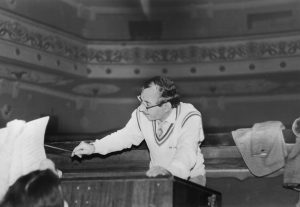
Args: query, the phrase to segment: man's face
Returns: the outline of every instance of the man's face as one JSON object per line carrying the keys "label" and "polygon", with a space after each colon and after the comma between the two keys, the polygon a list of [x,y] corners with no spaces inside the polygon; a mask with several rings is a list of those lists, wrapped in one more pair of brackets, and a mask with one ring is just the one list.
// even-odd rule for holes
{"label": "man's face", "polygon": [[[158,89],[158,86],[157,86],[153,84],[148,88],[145,88],[142,92],[140,96],[141,106],[140,104],[139,110],[151,121],[156,120],[160,120],[165,114],[166,113],[163,107],[161,106],[154,106],[160,103],[160,99],[161,95]],[[153,106],[155,107],[149,108],[147,110],[147,107],[150,107]]]}

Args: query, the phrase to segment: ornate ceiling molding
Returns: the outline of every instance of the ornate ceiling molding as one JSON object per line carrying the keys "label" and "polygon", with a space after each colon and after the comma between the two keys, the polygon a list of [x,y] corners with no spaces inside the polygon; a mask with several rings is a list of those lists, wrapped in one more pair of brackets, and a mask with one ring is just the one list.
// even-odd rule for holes
{"label": "ornate ceiling molding", "polygon": [[[0,56],[4,58],[26,62],[39,67],[47,67],[59,71],[92,78],[112,78],[116,77],[121,78],[137,78],[152,75],[169,75],[173,77],[200,77],[213,75],[240,74],[241,71],[250,73],[289,70],[298,70],[300,50],[300,33],[282,34],[263,36],[243,37],[231,39],[218,39],[205,42],[198,40],[192,41],[170,42],[126,42],[122,43],[100,42],[89,42],[63,33],[39,24],[30,22],[20,17],[1,13],[0,16],[0,44],[3,44],[5,50],[0,52]],[[115,73],[116,69],[119,73]]]}
{"label": "ornate ceiling molding", "polygon": [[[233,61],[254,59],[261,58],[273,58],[298,55],[300,54],[300,36],[292,40],[288,41],[280,40],[274,40],[270,39],[265,41],[256,40],[250,41],[246,40],[237,44],[234,40],[229,44],[227,43],[223,46],[203,46],[199,44],[190,45],[189,42],[187,45],[167,46],[157,46],[156,48],[152,48],[153,46],[144,47],[144,46],[129,48],[107,49],[89,50],[88,59],[88,63],[101,64],[159,64],[168,63],[172,64],[185,63],[201,63],[210,62]],[[221,41],[219,45],[223,45]]]}
{"label": "ornate ceiling molding", "polygon": [[19,44],[28,46],[34,49],[48,52],[60,56],[81,62],[86,62],[88,53],[85,46],[80,46],[77,44],[72,43],[57,35],[46,35],[32,30],[28,27],[18,22],[4,21],[0,21],[0,38]]}
{"label": "ornate ceiling molding", "polygon": [[82,62],[90,64],[110,65],[117,64],[159,64],[198,63],[228,61],[247,60],[255,58],[273,58],[298,55],[300,54],[300,33],[292,34],[286,34],[279,36],[275,34],[266,36],[256,37],[247,37],[231,39],[215,40],[211,40],[208,42],[198,42],[200,40],[175,42],[140,42],[139,45],[127,42],[123,44],[118,43],[96,42],[89,42],[69,35],[37,23],[29,22],[25,19],[18,16],[6,15],[1,12],[0,19],[0,38],[14,43],[24,45],[31,48],[67,58],[77,62]]}
{"label": "ornate ceiling molding", "polygon": [[27,26],[15,21],[0,21],[0,38],[19,44],[25,45],[37,50],[45,51],[60,56],[80,62],[85,62],[91,64],[144,64],[161,64],[166,63],[170,64],[187,63],[200,63],[209,62],[232,61],[253,59],[262,58],[273,58],[298,55],[300,54],[300,34],[281,38],[275,37],[239,40],[224,41],[219,41],[211,43],[191,43],[191,42],[176,44],[159,44],[143,45],[139,46],[127,44],[123,46],[114,44],[109,45],[98,43],[92,45],[88,42],[86,46],[80,46],[80,44],[75,44],[58,35],[51,34],[47,35],[38,32],[34,32]]}

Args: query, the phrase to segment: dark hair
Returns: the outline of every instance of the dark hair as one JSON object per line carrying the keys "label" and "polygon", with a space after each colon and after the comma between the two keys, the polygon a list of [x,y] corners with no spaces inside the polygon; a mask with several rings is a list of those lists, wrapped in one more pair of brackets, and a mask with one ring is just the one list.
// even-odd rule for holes
{"label": "dark hair", "polygon": [[64,207],[64,200],[61,189],[60,185],[60,181],[58,177],[54,172],[49,169],[44,170],[37,170],[20,177],[12,186],[10,186],[1,203],[0,202],[0,207]]}
{"label": "dark hair", "polygon": [[161,97],[163,98],[162,102],[170,102],[172,106],[172,108],[175,108],[179,105],[180,101],[180,97],[178,93],[177,92],[176,87],[173,81],[166,77],[158,76],[156,76],[144,82],[143,87],[143,89],[148,88],[153,84],[159,86],[159,90],[161,93]]}

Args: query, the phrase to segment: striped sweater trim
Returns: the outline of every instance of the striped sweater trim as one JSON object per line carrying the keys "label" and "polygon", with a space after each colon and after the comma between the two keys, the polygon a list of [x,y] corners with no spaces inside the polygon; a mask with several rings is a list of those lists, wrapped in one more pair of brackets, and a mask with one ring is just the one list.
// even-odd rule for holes
{"label": "striped sweater trim", "polygon": [[140,121],[140,114],[138,110],[136,110],[136,117],[138,126],[141,132]]}
{"label": "striped sweater trim", "polygon": [[201,117],[201,116],[200,112],[194,111],[190,112],[184,117],[184,118],[182,122],[181,127],[183,127],[188,119],[192,117],[193,116],[197,116]]}
{"label": "striped sweater trim", "polygon": [[176,117],[175,119],[176,121],[181,111],[181,105],[179,104],[176,109]]}
{"label": "striped sweater trim", "polygon": [[[175,127],[175,125],[173,124],[171,124],[165,134],[160,138],[159,137],[156,132],[156,121],[153,121],[152,124],[153,128],[153,132],[155,139],[155,140],[158,145],[161,145],[169,138],[173,131]],[[175,121],[176,121],[180,113],[181,109],[180,105],[176,108],[176,112]]]}
{"label": "striped sweater trim", "polygon": [[159,139],[159,135],[158,137],[156,131],[156,125],[154,121],[154,128],[153,128],[154,130],[155,140],[158,145],[162,145],[170,136],[174,129],[174,124],[171,124],[165,134],[160,138]]}

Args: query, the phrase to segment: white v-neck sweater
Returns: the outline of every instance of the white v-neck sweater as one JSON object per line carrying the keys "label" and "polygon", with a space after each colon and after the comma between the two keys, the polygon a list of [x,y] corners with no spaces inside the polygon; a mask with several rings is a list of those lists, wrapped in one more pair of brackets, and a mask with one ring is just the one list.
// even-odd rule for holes
{"label": "white v-neck sweater", "polygon": [[145,115],[137,109],[132,114],[130,119],[125,127],[101,139],[95,141],[95,152],[104,155],[108,153],[121,150],[126,148],[130,148],[133,145],[139,145],[144,140],[145,140],[150,152],[150,168],[153,166],[160,166],[165,168],[170,171],[173,175],[186,179],[190,177],[195,177],[199,175],[205,175],[205,171],[204,160],[199,145],[204,139],[204,135],[202,127],[202,121],[201,114],[193,105],[181,102],[178,107],[173,109],[171,113],[173,113],[173,120],[170,120],[170,125],[161,137],[156,136],[156,125],[155,121],[149,121]]}

